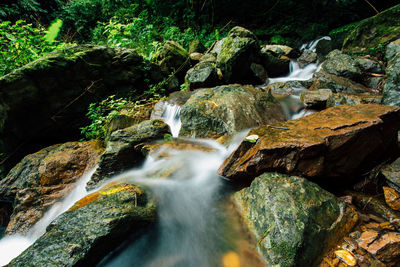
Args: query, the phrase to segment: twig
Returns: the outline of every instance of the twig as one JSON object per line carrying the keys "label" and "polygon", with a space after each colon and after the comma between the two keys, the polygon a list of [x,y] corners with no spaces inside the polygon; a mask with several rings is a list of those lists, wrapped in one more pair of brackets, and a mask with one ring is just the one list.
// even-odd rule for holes
{"label": "twig", "polygon": [[368,0],[364,0],[377,14],[381,13],[368,1]]}

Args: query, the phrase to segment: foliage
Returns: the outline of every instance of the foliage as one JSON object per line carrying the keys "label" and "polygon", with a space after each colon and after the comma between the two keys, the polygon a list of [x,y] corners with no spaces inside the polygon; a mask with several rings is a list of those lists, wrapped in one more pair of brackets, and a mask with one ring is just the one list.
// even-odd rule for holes
{"label": "foliage", "polygon": [[[0,76],[4,75],[19,67],[20,67],[56,49],[64,47],[65,44],[54,42],[47,42],[45,39],[45,34],[46,32],[44,28],[37,28],[21,20],[19,20],[13,24],[8,21],[0,23]],[[48,39],[50,40],[55,38],[54,34],[53,32],[53,37]]]}
{"label": "foliage", "polygon": [[56,39],[62,26],[63,22],[59,19],[57,19],[51,24],[44,38],[48,43],[53,43]]}
{"label": "foliage", "polygon": [[65,2],[64,0],[54,0],[50,1],[44,0],[21,0],[7,1],[7,0],[0,4],[0,21],[12,21],[14,22],[22,19],[31,22],[36,22],[40,21],[46,24],[51,21],[55,19],[55,14]]}
{"label": "foliage", "polygon": [[88,139],[104,139],[107,133],[106,126],[118,113],[121,109],[125,108],[128,103],[126,99],[122,98],[116,99],[114,95],[112,95],[98,103],[91,103],[88,108],[87,116],[91,122],[91,124],[85,127],[81,128],[81,133]]}

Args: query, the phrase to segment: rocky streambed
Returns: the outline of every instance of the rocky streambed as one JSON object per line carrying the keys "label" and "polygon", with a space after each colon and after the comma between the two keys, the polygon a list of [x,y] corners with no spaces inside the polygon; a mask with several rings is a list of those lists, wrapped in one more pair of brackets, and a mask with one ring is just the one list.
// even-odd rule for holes
{"label": "rocky streambed", "polygon": [[[260,45],[255,35],[242,27],[234,27],[225,38],[216,42],[206,51],[187,51],[174,42],[168,42],[157,57],[157,64],[148,63],[132,50],[90,46],[78,46],[51,54],[0,78],[0,151],[11,155],[1,169],[4,174],[0,182],[0,222],[5,235],[0,241],[0,265],[17,266],[355,266],[397,266],[400,261],[400,174],[398,132],[400,128],[400,111],[398,100],[400,68],[400,26],[398,20],[400,9],[398,5],[362,22],[347,34],[342,47],[335,47],[337,40],[326,37],[298,48],[269,44]],[[51,143],[74,140],[74,132],[84,121],[84,107],[93,99],[129,90],[131,86],[145,90],[148,80],[158,81],[170,70],[178,70],[167,90],[176,91],[176,84],[184,84],[190,91],[174,92],[138,116],[122,111],[110,123],[105,141],[69,142],[56,145]],[[382,54],[374,54],[373,43],[383,48]],[[65,106],[66,99],[82,96]],[[15,153],[11,153],[22,140],[24,144]]]}

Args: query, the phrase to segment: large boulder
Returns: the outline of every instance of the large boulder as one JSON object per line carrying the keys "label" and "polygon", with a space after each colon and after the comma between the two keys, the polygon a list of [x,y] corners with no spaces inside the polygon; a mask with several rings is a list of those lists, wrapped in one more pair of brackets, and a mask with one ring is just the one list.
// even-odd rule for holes
{"label": "large boulder", "polygon": [[334,50],[327,55],[327,59],[322,65],[322,69],[327,73],[347,78],[356,81],[360,80],[362,72],[355,58],[349,55],[345,54],[338,50]]}
{"label": "large boulder", "polygon": [[190,64],[189,63],[189,55],[187,51],[183,47],[177,43],[173,41],[166,41],[164,45],[158,54],[157,53],[156,59],[158,63],[162,70],[169,74],[177,71],[176,75],[179,78],[183,78],[185,73],[188,69]]}
{"label": "large boulder", "polygon": [[262,63],[266,70],[268,76],[272,77],[276,77],[284,75],[289,72],[290,59],[289,57],[292,53],[293,49],[291,47],[280,45],[266,45],[261,48],[261,57]]}
{"label": "large boulder", "polygon": [[61,215],[48,226],[45,234],[40,237],[37,241],[16,258],[10,262],[9,266],[94,266],[111,251],[118,247],[128,236],[133,235],[140,236],[150,224],[154,223],[156,215],[154,203],[143,188],[131,185],[120,184],[109,186],[97,192],[91,194],[77,202],[71,209]]}
{"label": "large boulder", "polygon": [[331,89],[332,92],[339,93],[356,94],[363,93],[372,93],[372,89],[365,86],[359,83],[353,81],[347,78],[338,76],[333,74],[327,73],[322,70],[313,74],[313,78],[310,80],[313,81],[312,85],[310,86],[310,90],[327,89]]}
{"label": "large boulder", "polygon": [[207,87],[212,87],[217,85],[221,83],[217,73],[216,63],[208,61],[204,61],[197,64],[186,73],[185,79],[185,83],[188,89],[190,90]]}
{"label": "large boulder", "polygon": [[387,76],[386,81],[383,87],[383,94],[382,103],[385,105],[400,106],[400,53],[399,51],[388,63],[388,65],[386,71]]}
{"label": "large boulder", "polygon": [[389,61],[398,53],[400,52],[400,39],[398,39],[392,42],[387,45],[386,50],[385,58]]}
{"label": "large boulder", "polygon": [[103,150],[99,143],[94,141],[88,142],[69,142],[64,144],[51,146],[33,154],[26,156],[20,163],[15,166],[5,178],[0,181],[0,202],[13,202],[13,212],[9,223],[6,230],[6,234],[21,233],[26,233],[30,228],[34,224],[41,218],[51,205],[68,195],[70,191],[74,188],[76,181],[86,172],[95,167]]}
{"label": "large boulder", "polygon": [[361,22],[352,30],[347,35],[343,44],[343,49],[345,52],[356,53],[365,53],[376,49],[380,46],[384,46],[400,37],[400,4],[399,4],[389,9],[384,11],[373,17],[365,19]]}
{"label": "large boulder", "polygon": [[252,182],[251,186],[240,191],[235,194],[235,201],[248,228],[255,236],[258,250],[262,255],[268,266],[314,266],[321,258],[323,252],[328,250],[341,238],[351,230],[357,221],[358,217],[355,211],[330,193],[301,177],[290,176],[274,173],[263,173]]}
{"label": "large boulder", "polygon": [[268,124],[285,120],[285,115],[280,104],[268,93],[264,92],[253,87],[234,84],[235,85],[229,85],[197,90],[182,107],[180,115],[181,116],[182,126],[180,132],[180,136],[195,137],[217,137],[225,134],[232,135],[242,130],[264,124]]}
{"label": "large boulder", "polygon": [[332,182],[336,184],[352,182],[360,174],[370,170],[376,163],[384,161],[397,153],[397,132],[400,128],[400,109],[388,106],[367,104],[354,106],[340,105],[299,119],[272,125],[264,125],[252,130],[238,148],[225,161],[219,169],[219,174],[235,181],[246,182],[266,171],[275,170],[308,177],[315,179],[320,183]]}
{"label": "large boulder", "polygon": [[112,94],[126,93],[134,88],[139,94],[148,88],[147,79],[149,84],[154,84],[162,78],[152,65],[147,62],[132,49],[122,49],[100,46],[85,45],[71,47],[53,52],[0,78],[0,152],[5,154],[5,161],[1,163],[0,169],[7,171],[28,154],[50,145],[80,138],[80,128],[89,123],[86,117],[88,105]]}
{"label": "large boulder", "polygon": [[143,154],[142,149],[145,143],[148,143],[158,139],[163,139],[165,134],[170,134],[169,126],[160,120],[148,120],[139,124],[131,126],[130,127],[113,132],[107,141],[105,152],[100,157],[99,165],[88,184],[88,188],[93,188],[97,186],[99,182],[112,176],[120,173],[141,163],[145,158],[145,154]]}
{"label": "large boulder", "polygon": [[229,33],[227,37],[221,40],[218,51],[216,61],[216,67],[220,69],[222,73],[224,82],[227,83],[233,83],[237,82],[244,83],[259,83],[258,79],[254,80],[254,75],[250,67],[252,63],[259,63],[259,56],[260,48],[254,35],[249,31],[240,27],[234,27]]}
{"label": "large boulder", "polygon": [[298,63],[300,68],[303,68],[308,65],[312,63],[316,63],[318,59],[318,57],[317,53],[307,49],[305,49],[302,53],[300,57],[297,60]]}

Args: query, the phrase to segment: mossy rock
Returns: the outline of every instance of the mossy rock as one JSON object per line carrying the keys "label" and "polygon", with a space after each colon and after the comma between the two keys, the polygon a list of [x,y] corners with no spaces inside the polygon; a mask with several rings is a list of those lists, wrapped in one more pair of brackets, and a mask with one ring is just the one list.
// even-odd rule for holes
{"label": "mossy rock", "polygon": [[258,250],[262,255],[268,266],[312,266],[320,260],[323,252],[332,247],[342,237],[351,230],[357,221],[357,212],[317,185],[303,178],[275,173],[264,173],[255,179],[248,188],[243,189],[234,195],[236,203],[248,228],[255,236]]}
{"label": "mossy rock", "polygon": [[366,19],[357,24],[355,28],[349,32],[344,41],[343,46],[343,50],[348,53],[362,54],[375,53],[380,49],[384,49],[387,44],[399,38],[400,36],[400,4],[395,6],[382,12],[375,16]]}
{"label": "mossy rock", "polygon": [[119,246],[129,235],[139,236],[144,233],[145,229],[154,222],[156,218],[155,205],[144,188],[132,185],[121,184],[109,186],[84,198],[76,203],[71,209],[61,215],[47,227],[46,233],[20,255],[10,262],[9,266],[94,266],[111,251]]}
{"label": "mossy rock", "polygon": [[285,115],[280,104],[268,93],[262,91],[250,86],[243,86],[236,84],[197,90],[182,107],[181,114],[182,127],[180,133],[181,136],[194,137],[218,137],[226,134],[233,135],[238,132],[258,125],[271,123],[285,120]]}

